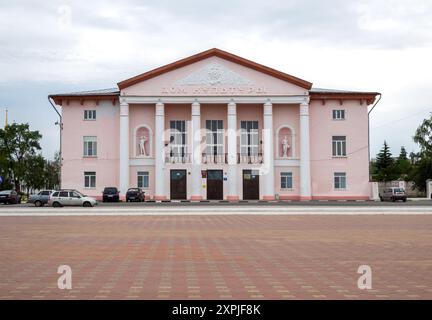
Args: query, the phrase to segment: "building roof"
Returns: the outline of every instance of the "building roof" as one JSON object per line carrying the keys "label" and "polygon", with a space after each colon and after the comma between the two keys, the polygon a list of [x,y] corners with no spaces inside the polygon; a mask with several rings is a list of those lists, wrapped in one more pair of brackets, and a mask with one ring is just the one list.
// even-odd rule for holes
{"label": "building roof", "polygon": [[107,96],[115,95],[119,95],[119,89],[117,88],[106,88],[108,89],[103,89],[84,91],[65,93],[61,93],[49,95],[52,97],[56,97],[83,96],[98,96],[109,95]]}
{"label": "building roof", "polygon": [[318,94],[322,93],[331,94],[379,94],[376,92],[367,92],[361,91],[343,90],[334,89],[316,88],[312,88],[312,89],[308,91],[312,94]]}
{"label": "building roof", "polygon": [[296,85],[309,90],[312,86],[312,83],[282,72],[246,59],[225,51],[215,48],[213,48],[177,61],[130,78],[118,83],[119,88],[122,89],[143,81],[147,80],[160,75],[183,67],[214,56],[236,63],[271,76]]}

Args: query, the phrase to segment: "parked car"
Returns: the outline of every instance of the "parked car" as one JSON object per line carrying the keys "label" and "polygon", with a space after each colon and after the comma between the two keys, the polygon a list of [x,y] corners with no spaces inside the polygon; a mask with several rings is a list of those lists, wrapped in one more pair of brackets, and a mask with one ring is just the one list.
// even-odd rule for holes
{"label": "parked car", "polygon": [[406,202],[407,198],[407,195],[404,189],[399,187],[392,187],[390,188],[386,188],[380,195],[380,200],[383,201],[389,200],[394,202],[398,200],[403,200],[401,201]]}
{"label": "parked car", "polygon": [[21,203],[21,195],[19,194],[14,190],[2,190],[4,191],[0,191],[0,203],[9,204],[17,204]]}
{"label": "parked car", "polygon": [[105,187],[102,193],[103,195],[103,202],[114,201],[114,202],[118,202],[119,200],[119,192],[117,188],[115,187]]}
{"label": "parked car", "polygon": [[96,199],[86,196],[75,190],[60,190],[52,193],[49,198],[48,205],[55,207],[70,206],[76,206],[91,207],[98,204],[97,203]]}
{"label": "parked car", "polygon": [[50,194],[54,192],[56,190],[42,190],[37,194],[31,195],[28,200],[27,202],[29,203],[33,203],[36,207],[40,207],[43,206],[48,203],[49,198]]}
{"label": "parked car", "polygon": [[127,202],[134,201],[142,202],[145,200],[145,196],[143,191],[139,188],[129,188],[127,191],[126,196],[126,200]]}

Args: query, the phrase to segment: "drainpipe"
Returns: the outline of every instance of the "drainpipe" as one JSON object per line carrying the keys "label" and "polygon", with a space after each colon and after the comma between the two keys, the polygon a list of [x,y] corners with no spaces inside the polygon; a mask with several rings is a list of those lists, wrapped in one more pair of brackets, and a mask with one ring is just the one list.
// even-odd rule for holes
{"label": "drainpipe", "polygon": [[378,93],[379,97],[376,101],[375,103],[369,111],[368,114],[368,158],[369,176],[369,181],[371,181],[371,169],[370,164],[371,160],[370,155],[370,115],[373,110],[377,104],[378,104],[381,99],[382,96],[380,92],[379,95]]}
{"label": "drainpipe", "polygon": [[[55,123],[59,125],[59,136],[60,144],[59,151],[60,169],[61,171],[62,164],[62,128],[63,130],[62,116],[61,114],[55,106],[52,101],[52,99],[50,95],[47,97],[49,102],[59,117],[59,121]],[[59,174],[59,189],[61,189],[61,172]]]}

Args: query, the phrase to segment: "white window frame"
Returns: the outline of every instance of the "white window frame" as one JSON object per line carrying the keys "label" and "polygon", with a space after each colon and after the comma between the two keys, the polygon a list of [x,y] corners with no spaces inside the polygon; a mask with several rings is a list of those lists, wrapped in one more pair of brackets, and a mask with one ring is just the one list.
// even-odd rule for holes
{"label": "white window frame", "polygon": [[[137,187],[143,189],[148,189],[149,187],[149,171],[137,171]],[[140,185],[140,178],[142,179],[141,182],[142,182]],[[146,178],[148,179],[145,179]],[[148,183],[145,183],[146,182]]]}
{"label": "white window frame", "polygon": [[84,136],[83,139],[83,156],[86,157],[97,157],[97,137],[95,136]]}
{"label": "white window frame", "polygon": [[[240,124],[241,133],[240,142],[240,152],[241,156],[258,156],[260,152],[259,147],[260,149],[259,132],[259,121],[254,120],[252,121],[244,121],[242,120]],[[247,128],[251,126],[254,127],[256,123],[256,128]],[[245,124],[246,128],[243,128],[243,124]],[[256,143],[253,143],[253,140],[256,140]]]}
{"label": "white window frame", "polygon": [[335,120],[345,120],[346,118],[346,110],[344,109],[333,109],[332,112],[332,119]]}
{"label": "white window frame", "polygon": [[[206,155],[222,155],[225,153],[224,146],[224,127],[223,120],[215,120],[208,119],[206,122]],[[210,120],[210,129],[207,125]],[[216,153],[214,152],[216,148]]]}
{"label": "white window frame", "polygon": [[90,109],[88,110],[84,110],[84,120],[89,121],[95,121],[96,119],[96,110],[94,109]]}
{"label": "white window frame", "polygon": [[[347,155],[346,148],[347,150],[347,145],[346,140],[347,142],[346,136],[332,136],[332,157],[337,157],[335,158],[342,157],[346,157]],[[342,138],[344,139],[339,139]]]}
{"label": "white window frame", "polygon": [[[186,156],[187,152],[187,127],[186,129],[187,122],[184,120],[170,120],[170,135],[169,154],[175,157],[179,157]],[[171,137],[174,137],[173,141],[171,143]],[[172,124],[174,121],[174,128],[172,128]],[[183,123],[179,126],[178,125],[179,123]],[[182,125],[184,130],[181,129]]]}
{"label": "white window frame", "polygon": [[[293,174],[292,172],[284,171],[282,172],[280,172],[280,189],[283,190],[293,190]],[[285,181],[285,187],[282,186],[282,183],[284,179]],[[290,186],[287,185],[289,185],[288,183],[290,180]]]}
{"label": "white window frame", "polygon": [[[338,191],[342,191],[347,190],[347,177],[346,172],[334,172],[333,177],[333,182],[334,190]],[[344,183],[344,187],[341,187],[342,180]],[[338,187],[337,188],[337,183],[340,186]],[[335,181],[338,179],[338,182]]]}
{"label": "white window frame", "polygon": [[94,171],[85,171],[84,174],[84,188],[87,189],[95,189],[96,187],[96,172]]}

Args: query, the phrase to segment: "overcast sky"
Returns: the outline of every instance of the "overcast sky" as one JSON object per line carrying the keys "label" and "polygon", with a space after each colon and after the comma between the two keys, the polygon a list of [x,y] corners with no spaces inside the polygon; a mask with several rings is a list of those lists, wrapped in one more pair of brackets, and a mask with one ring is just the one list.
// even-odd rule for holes
{"label": "overcast sky", "polygon": [[417,149],[411,139],[418,124],[432,112],[432,0],[370,0],[358,1],[336,0],[239,0],[171,0],[146,1],[130,0],[116,1],[82,0],[40,1],[0,0],[0,122],[4,124],[4,108],[8,107],[10,121],[28,122],[43,134],[42,146],[44,156],[51,157],[58,148],[58,128],[54,124],[57,118],[46,98],[49,93],[65,92],[113,87],[121,80],[213,47],[219,48],[312,82],[315,87],[377,91],[383,93],[383,98],[371,115],[371,154],[376,154],[385,138],[396,156],[403,144],[409,152]]}

